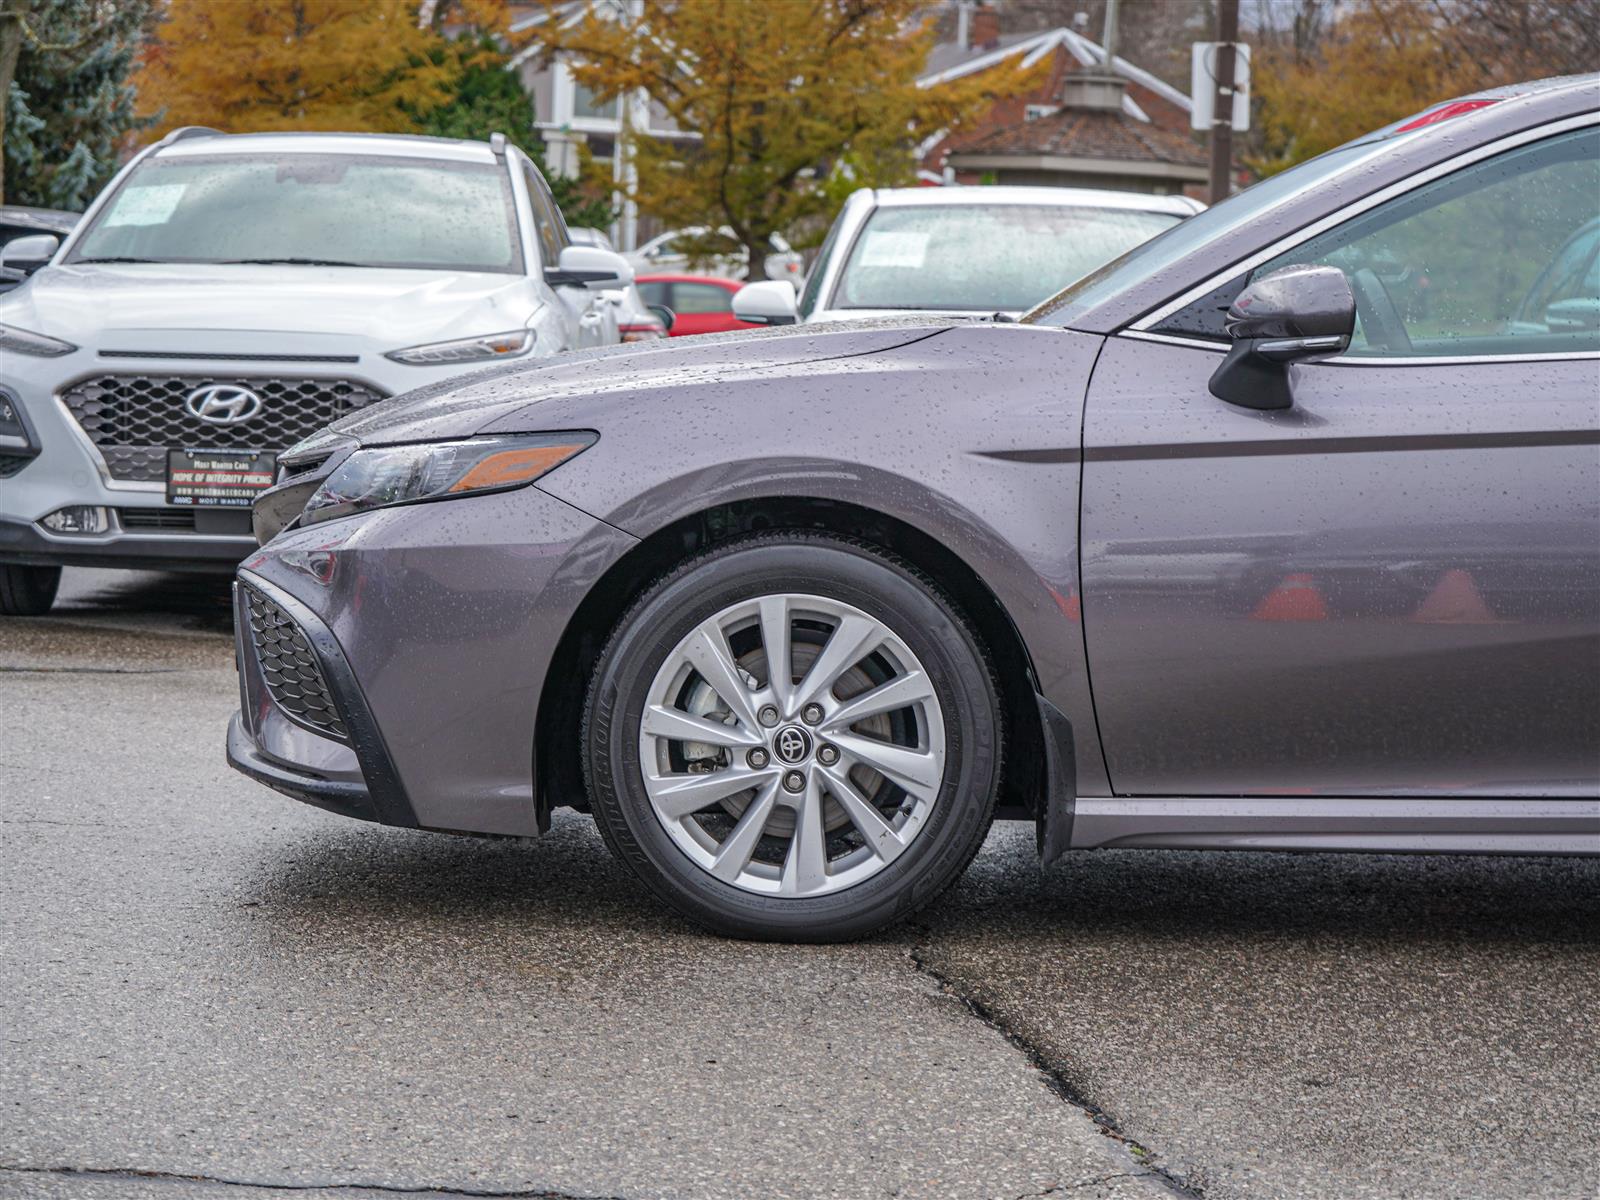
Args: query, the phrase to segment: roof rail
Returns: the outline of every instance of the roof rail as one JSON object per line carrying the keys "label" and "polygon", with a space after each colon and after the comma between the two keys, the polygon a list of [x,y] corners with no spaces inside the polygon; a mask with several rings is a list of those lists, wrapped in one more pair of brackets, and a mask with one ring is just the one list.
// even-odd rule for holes
{"label": "roof rail", "polygon": [[212,135],[223,136],[223,131],[208,127],[198,126],[186,126],[172,130],[157,143],[158,146],[164,146],[187,138]]}
{"label": "roof rail", "polygon": [[489,143],[492,153],[498,156],[504,156],[507,148],[507,137],[503,132],[495,131],[490,134]]}

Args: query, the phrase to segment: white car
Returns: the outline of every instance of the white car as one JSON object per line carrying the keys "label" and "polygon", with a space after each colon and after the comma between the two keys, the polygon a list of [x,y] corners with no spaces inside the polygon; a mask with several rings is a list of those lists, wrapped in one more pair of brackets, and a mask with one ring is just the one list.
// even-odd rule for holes
{"label": "white car", "polygon": [[734,296],[734,314],[743,320],[763,324],[840,320],[906,312],[985,316],[1018,315],[1068,284],[1206,206],[1188,197],[1090,189],[1012,186],[863,189],[850,195],[827,236],[799,294],[786,282],[751,283]]}
{"label": "white car", "polygon": [[185,128],[148,148],[119,173],[61,245],[50,235],[21,238],[0,249],[0,265],[33,272],[0,304],[0,614],[47,611],[63,565],[231,569],[251,550],[250,500],[273,481],[276,454],[346,413],[480,365],[617,342],[617,311],[602,291],[630,286],[633,271],[618,254],[571,241],[544,179],[530,160],[498,134],[487,143],[400,136],[341,134],[225,134]]}
{"label": "white car", "polygon": [[[669,309],[647,304],[638,286],[631,282],[627,287],[607,290],[603,293],[614,309],[620,341],[624,343],[657,340],[667,337],[674,318]],[[592,227],[572,226],[568,230],[575,244],[595,246],[607,250],[614,250],[614,245],[606,231]]]}
{"label": "white car", "polygon": [[[667,274],[702,273],[740,281],[748,276],[748,252],[741,248],[734,254],[692,258],[681,245],[681,240],[705,237],[709,232],[708,227],[694,227],[671,231],[656,236],[627,256],[637,274]],[[803,260],[779,234],[772,238],[775,251],[765,259],[766,278],[772,281],[787,280],[798,283],[803,271]],[[732,239],[736,236],[730,228],[724,227],[719,231],[724,238]]]}

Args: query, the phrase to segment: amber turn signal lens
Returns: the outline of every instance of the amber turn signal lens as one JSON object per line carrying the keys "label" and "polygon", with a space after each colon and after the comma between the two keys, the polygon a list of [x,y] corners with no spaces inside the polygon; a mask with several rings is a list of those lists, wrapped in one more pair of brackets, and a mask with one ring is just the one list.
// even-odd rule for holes
{"label": "amber turn signal lens", "polygon": [[490,455],[477,463],[447,490],[451,493],[514,486],[535,479],[587,447],[589,442],[505,450]]}

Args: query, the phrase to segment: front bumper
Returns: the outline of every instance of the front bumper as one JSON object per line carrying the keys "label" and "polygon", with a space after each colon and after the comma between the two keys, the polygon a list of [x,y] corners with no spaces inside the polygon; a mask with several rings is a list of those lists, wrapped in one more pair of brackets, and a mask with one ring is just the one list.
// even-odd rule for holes
{"label": "front bumper", "polygon": [[[375,720],[339,643],[319,617],[289,593],[252,574],[241,572],[234,586],[235,639],[241,690],[241,711],[230,720],[227,741],[227,762],[243,773],[291,797],[346,816],[404,827],[416,827],[418,822]],[[291,622],[301,636],[300,646],[315,663],[314,671],[339,717],[338,735],[296,721],[270,686],[257,639],[253,636],[250,609],[252,591]]]}
{"label": "front bumper", "polygon": [[230,766],[253,779],[292,798],[344,816],[371,821],[380,821],[365,782],[326,779],[282,766],[263,754],[245,725],[245,714],[241,712],[231,716],[227,733],[227,760]]}
{"label": "front bumper", "polygon": [[[390,508],[282,533],[246,560],[237,575],[235,611],[242,709],[229,731],[229,763],[285,795],[343,814],[386,824],[463,832],[534,836],[547,824],[549,808],[574,799],[542,795],[536,787],[535,733],[541,702],[581,703],[584,680],[546,679],[551,659],[579,604],[635,539],[532,486],[508,492]],[[252,627],[251,592],[273,607],[257,606]]]}
{"label": "front bumper", "polygon": [[256,548],[253,536],[210,536],[197,533],[133,534],[120,527],[109,534],[94,536],[49,535],[34,522],[0,516],[0,563],[231,573],[241,560]]}
{"label": "front bumper", "polygon": [[[459,368],[413,368],[390,363],[374,348],[330,335],[194,331],[146,331],[102,330],[118,349],[83,348],[57,359],[5,354],[0,390],[21,415],[26,445],[0,444],[0,563],[172,570],[229,573],[256,548],[247,508],[192,508],[166,504],[164,473],[145,470],[130,478],[123,455],[137,448],[164,462],[168,448],[204,446],[283,451],[303,433],[338,415],[330,408],[324,413],[294,389],[382,398],[459,373]],[[183,417],[184,387],[214,380],[238,380],[258,385],[272,402],[260,416],[235,427],[200,430],[173,426]],[[104,535],[57,535],[40,524],[46,516],[66,506],[95,506],[112,511],[112,529]],[[170,394],[150,395],[134,409],[112,394],[88,402],[80,395],[87,380],[97,386],[119,379],[168,382]],[[320,355],[349,361],[296,363],[295,355]],[[148,357],[133,348],[151,345]]]}

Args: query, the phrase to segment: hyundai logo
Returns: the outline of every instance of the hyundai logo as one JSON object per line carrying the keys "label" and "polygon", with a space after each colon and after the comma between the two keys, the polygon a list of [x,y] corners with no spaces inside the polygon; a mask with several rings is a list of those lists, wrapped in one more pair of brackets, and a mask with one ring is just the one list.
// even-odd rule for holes
{"label": "hyundai logo", "polygon": [[261,411],[264,403],[258,394],[243,386],[228,384],[213,384],[193,390],[186,398],[185,405],[190,413],[201,420],[218,425],[232,425],[251,419]]}
{"label": "hyundai logo", "polygon": [[775,739],[774,748],[778,757],[784,762],[790,764],[798,764],[806,758],[810,751],[810,740],[807,734],[797,726],[790,726],[780,730]]}

